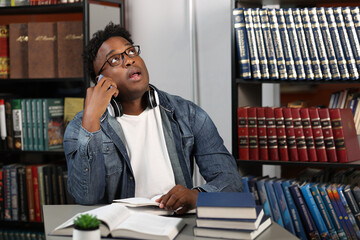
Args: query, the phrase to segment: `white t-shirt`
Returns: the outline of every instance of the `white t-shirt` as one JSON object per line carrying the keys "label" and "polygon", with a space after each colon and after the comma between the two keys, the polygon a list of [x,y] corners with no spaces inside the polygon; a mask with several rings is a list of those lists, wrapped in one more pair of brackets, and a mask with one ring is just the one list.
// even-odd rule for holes
{"label": "white t-shirt", "polygon": [[146,108],[146,110],[137,116],[124,114],[120,117],[117,117],[117,121],[121,124],[125,137],[125,143],[135,177],[135,197],[140,197],[151,198],[157,195],[167,193],[171,188],[175,186],[175,180],[170,160],[167,149],[162,126],[160,110],[158,106],[152,109]]}

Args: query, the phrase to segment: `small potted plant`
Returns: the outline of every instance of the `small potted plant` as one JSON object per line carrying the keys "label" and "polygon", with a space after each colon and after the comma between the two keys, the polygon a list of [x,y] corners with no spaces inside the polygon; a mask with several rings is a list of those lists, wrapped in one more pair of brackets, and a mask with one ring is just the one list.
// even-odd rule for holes
{"label": "small potted plant", "polygon": [[90,240],[100,240],[101,236],[100,235],[100,228],[99,230],[100,222],[96,216],[91,215],[87,214],[83,214],[79,216],[74,220],[74,224],[73,239],[76,240],[85,240],[83,239]]}

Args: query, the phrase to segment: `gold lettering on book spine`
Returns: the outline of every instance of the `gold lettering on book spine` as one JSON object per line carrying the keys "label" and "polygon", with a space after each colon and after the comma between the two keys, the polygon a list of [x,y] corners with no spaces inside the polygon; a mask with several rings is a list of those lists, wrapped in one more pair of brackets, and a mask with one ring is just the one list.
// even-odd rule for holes
{"label": "gold lettering on book spine", "polygon": [[83,38],[83,34],[78,35],[74,34],[69,34],[65,36],[65,39],[68,40],[82,40]]}
{"label": "gold lettering on book spine", "polygon": [[28,36],[19,36],[16,40],[16,42],[28,42]]}
{"label": "gold lettering on book spine", "polygon": [[35,41],[54,41],[52,42],[56,41],[56,36],[47,36],[39,35],[41,36],[37,36],[35,39]]}

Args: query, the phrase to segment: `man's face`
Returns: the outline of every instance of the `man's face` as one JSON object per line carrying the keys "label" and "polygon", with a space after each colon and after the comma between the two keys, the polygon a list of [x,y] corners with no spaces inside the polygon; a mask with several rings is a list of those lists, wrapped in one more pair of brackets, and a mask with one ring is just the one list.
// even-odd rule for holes
{"label": "man's face", "polygon": [[[140,56],[136,56],[131,58],[124,54],[123,55],[124,59],[122,64],[113,67],[108,63],[105,64],[102,70],[101,74],[107,77],[111,78],[116,82],[119,93],[118,97],[119,97],[121,101],[131,101],[136,99],[141,98],[148,88],[149,81],[149,77],[147,69],[145,64],[143,60]],[[122,53],[127,49],[132,46],[127,40],[121,37],[111,37],[102,44],[98,51],[96,58],[93,63],[95,72],[97,73],[106,61],[108,59],[114,55]]]}

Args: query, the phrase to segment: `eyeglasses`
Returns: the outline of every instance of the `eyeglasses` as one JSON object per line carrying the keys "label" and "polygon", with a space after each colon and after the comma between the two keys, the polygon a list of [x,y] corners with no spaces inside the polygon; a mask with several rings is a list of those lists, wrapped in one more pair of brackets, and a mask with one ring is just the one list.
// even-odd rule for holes
{"label": "eyeglasses", "polygon": [[138,56],[140,53],[140,47],[139,45],[135,45],[126,49],[124,52],[115,54],[108,58],[99,70],[98,75],[100,75],[103,70],[103,69],[107,62],[111,67],[119,66],[117,65],[123,64],[124,58],[124,54],[125,54],[130,58],[132,58]]}

